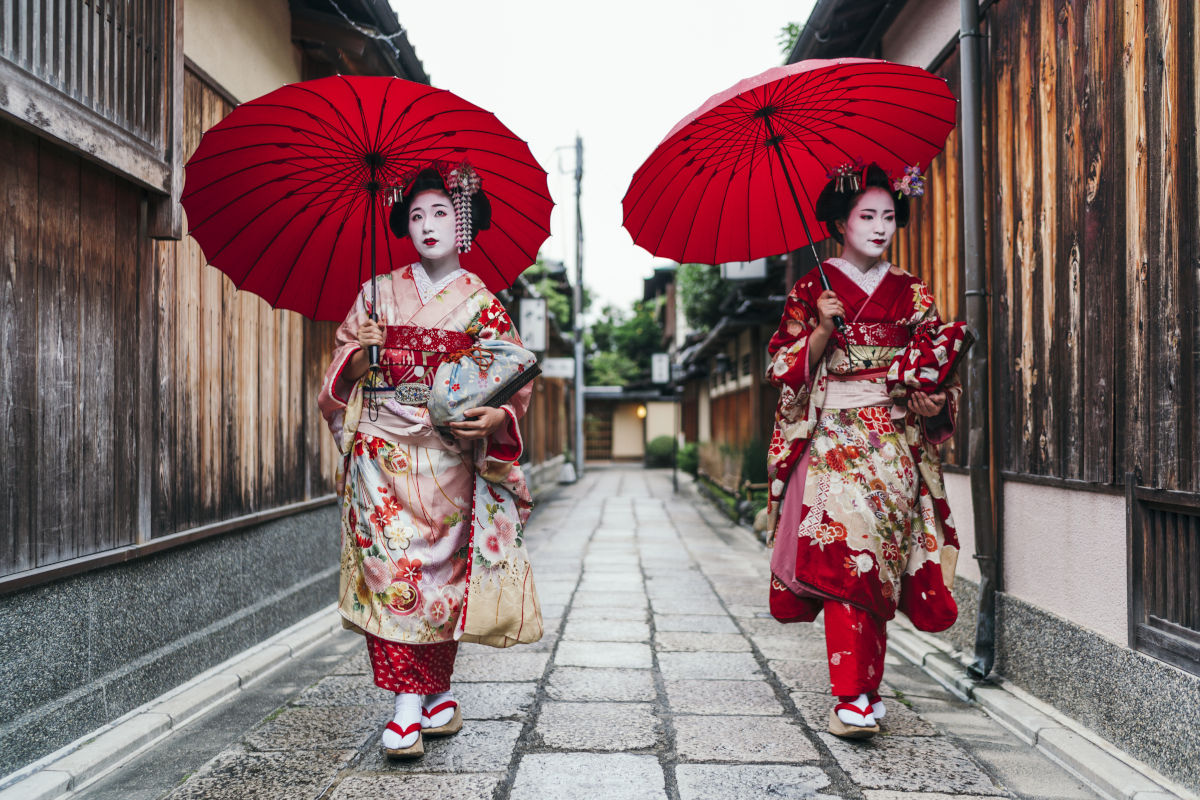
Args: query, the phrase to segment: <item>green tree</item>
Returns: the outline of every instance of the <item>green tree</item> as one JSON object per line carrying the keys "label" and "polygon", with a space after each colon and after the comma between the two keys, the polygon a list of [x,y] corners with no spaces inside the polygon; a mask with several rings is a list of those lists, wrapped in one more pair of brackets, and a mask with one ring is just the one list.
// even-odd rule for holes
{"label": "green tree", "polygon": [[799,23],[793,22],[789,22],[782,27],[777,35],[777,41],[779,45],[782,56],[787,59],[795,45],[799,37],[802,27]]}
{"label": "green tree", "polygon": [[676,280],[681,299],[683,311],[689,326],[698,330],[707,331],[718,323],[722,315],[719,307],[727,294],[727,282],[720,277],[720,270],[717,266],[698,264],[681,264],[676,273]]}
{"label": "green tree", "polygon": [[588,337],[591,355],[585,367],[588,371],[587,382],[592,385],[627,385],[650,371],[651,355],[662,349],[662,328],[657,319],[654,306],[638,300],[629,313],[610,304],[604,307],[601,318],[592,324]]}

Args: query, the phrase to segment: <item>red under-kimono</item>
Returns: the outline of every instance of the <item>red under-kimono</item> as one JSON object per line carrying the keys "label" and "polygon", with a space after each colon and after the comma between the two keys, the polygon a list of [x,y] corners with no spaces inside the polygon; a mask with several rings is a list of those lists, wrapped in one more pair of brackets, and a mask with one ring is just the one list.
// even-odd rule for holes
{"label": "red under-kimono", "polygon": [[835,333],[813,371],[809,369],[808,338],[819,322],[815,304],[822,290],[815,270],[800,279],[789,294],[779,329],[770,342],[768,378],[781,392],[768,459],[769,494],[768,519],[774,534],[770,604],[773,615],[782,622],[812,621],[823,608],[833,694],[843,696],[876,691],[882,676],[886,622],[900,609],[922,630],[937,631],[950,627],[958,614],[951,590],[959,547],[945,493],[937,444],[951,436],[961,386],[954,379],[946,386],[947,404],[938,416],[926,420],[895,402],[905,394],[902,387],[890,396],[886,382],[889,366],[905,353],[916,332],[935,332],[943,327],[929,290],[919,279],[892,265],[880,265],[877,285],[864,290],[849,271],[857,269],[839,258],[824,264],[829,281],[846,308],[846,339]]}

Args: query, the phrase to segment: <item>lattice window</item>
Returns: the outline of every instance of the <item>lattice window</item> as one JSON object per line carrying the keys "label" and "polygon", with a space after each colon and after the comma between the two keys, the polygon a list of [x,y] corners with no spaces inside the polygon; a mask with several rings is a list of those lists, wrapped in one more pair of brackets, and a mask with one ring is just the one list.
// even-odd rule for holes
{"label": "lattice window", "polygon": [[1138,486],[1132,474],[1127,479],[1129,566],[1129,627],[1130,647],[1200,675],[1200,498],[1193,494],[1155,490]]}

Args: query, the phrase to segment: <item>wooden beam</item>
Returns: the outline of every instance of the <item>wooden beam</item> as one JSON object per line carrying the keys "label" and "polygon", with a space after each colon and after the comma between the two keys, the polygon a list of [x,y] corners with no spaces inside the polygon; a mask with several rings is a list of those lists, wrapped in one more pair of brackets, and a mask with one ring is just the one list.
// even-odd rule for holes
{"label": "wooden beam", "polygon": [[172,0],[166,7],[164,62],[162,110],[165,116],[163,131],[168,173],[165,196],[151,197],[149,210],[148,235],[155,239],[180,240],[183,236],[183,210],[179,201],[183,186],[183,113],[184,71],[183,0]]}

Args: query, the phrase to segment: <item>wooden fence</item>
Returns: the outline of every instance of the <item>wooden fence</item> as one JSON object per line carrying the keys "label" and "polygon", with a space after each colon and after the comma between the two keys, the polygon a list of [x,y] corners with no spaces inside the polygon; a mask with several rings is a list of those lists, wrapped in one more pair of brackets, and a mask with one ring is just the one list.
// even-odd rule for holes
{"label": "wooden fence", "polygon": [[[1005,0],[988,8],[983,63],[986,257],[993,311],[991,334],[997,461],[1007,475],[1121,487],[1126,471],[1138,470],[1148,486],[1200,492],[1200,442],[1197,438],[1200,386],[1200,192],[1197,129],[1200,125],[1200,12],[1193,3],[1165,0],[1154,2],[1047,2],[1033,5]],[[910,228],[897,237],[896,260],[929,280],[946,318],[959,318],[962,286],[959,179],[960,151],[957,131],[930,170],[930,194],[916,203]],[[958,94],[959,66],[955,52],[937,70]]]}
{"label": "wooden fence", "polygon": [[[44,571],[62,563],[104,553],[329,494],[337,460],[332,441],[316,410],[315,395],[331,349],[334,324],[311,322],[236,290],[220,272],[206,265],[194,241],[154,242],[145,236],[145,195],[141,189],[96,165],[10,123],[0,121],[0,162],[13,166],[0,172],[0,437],[0,482],[8,490],[0,514],[0,576]],[[185,81],[185,157],[195,148],[201,132],[224,116],[232,106],[190,72]]]}

